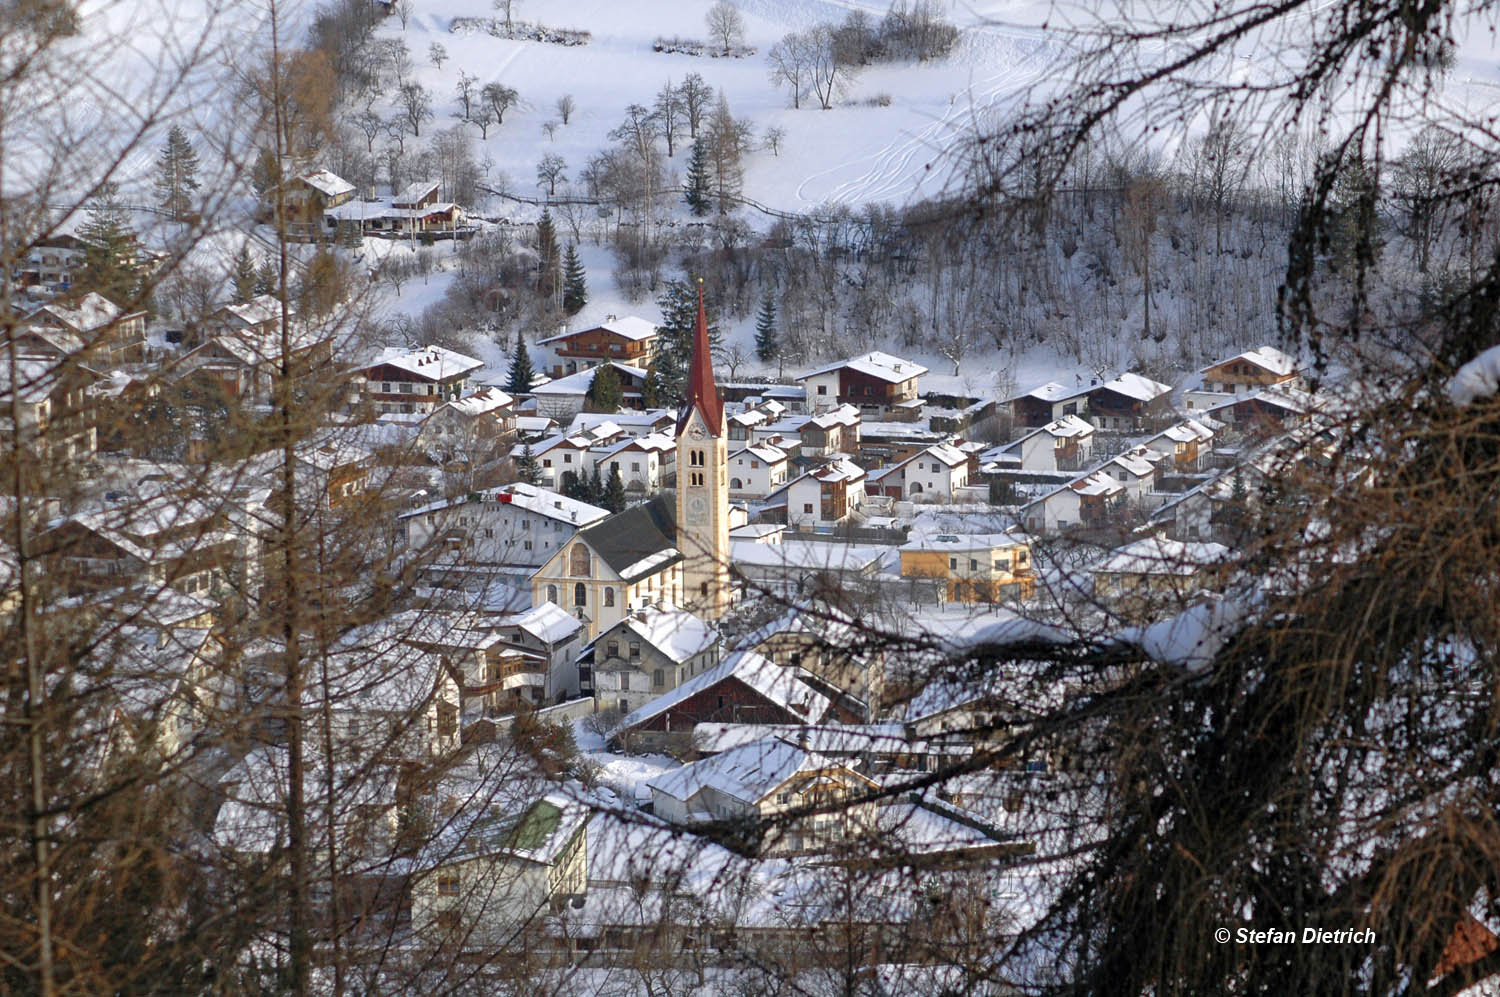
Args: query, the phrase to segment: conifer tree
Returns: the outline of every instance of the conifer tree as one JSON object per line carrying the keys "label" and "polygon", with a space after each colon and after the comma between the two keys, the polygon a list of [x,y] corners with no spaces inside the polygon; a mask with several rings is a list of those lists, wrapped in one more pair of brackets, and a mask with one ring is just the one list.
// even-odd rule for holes
{"label": "conifer tree", "polygon": [[180,126],[174,125],[169,132],[167,141],[158,159],[154,182],[156,197],[161,208],[173,219],[182,220],[191,213],[193,193],[201,186],[197,178],[198,164],[196,154],[185,132]]}
{"label": "conifer tree", "polygon": [[[655,361],[648,381],[655,379],[651,386],[656,404],[671,406],[681,404],[687,367],[693,352],[693,335],[696,322],[697,292],[687,281],[669,281],[658,303],[664,317],[658,327],[659,336]],[[705,311],[711,348],[716,351],[719,343],[719,331],[715,323],[713,304],[705,295]]]}
{"label": "conifer tree", "polygon": [[258,276],[253,258],[248,250],[248,246],[242,245],[234,261],[232,276],[233,300],[234,304],[241,304],[247,301],[257,293]]}
{"label": "conifer tree", "polygon": [[770,291],[767,291],[763,297],[756,323],[755,351],[758,358],[763,362],[768,362],[776,357],[780,349],[776,329],[776,309],[774,299]]}
{"label": "conifer tree", "polygon": [[598,505],[605,500],[606,488],[601,476],[598,463],[596,462],[587,483],[588,496],[586,500],[592,504]]}
{"label": "conifer tree", "polygon": [[588,299],[585,271],[576,251],[576,245],[570,242],[565,255],[563,265],[563,290],[562,301],[564,311],[571,316],[582,310]]}
{"label": "conifer tree", "polygon": [[684,199],[694,216],[706,216],[711,209],[709,161],[707,143],[703,141],[695,141],[690,156],[685,186]]}
{"label": "conifer tree", "polygon": [[607,363],[598,367],[587,394],[587,399],[595,411],[610,413],[617,412],[623,403],[623,389],[617,372],[613,365]]}
{"label": "conifer tree", "polygon": [[278,284],[277,274],[271,260],[266,258],[256,272],[254,291],[255,295],[268,294],[276,291]]}
{"label": "conifer tree", "polygon": [[508,374],[509,378],[507,386],[508,392],[514,395],[530,392],[534,378],[534,372],[528,350],[522,334],[518,332],[516,344]]}
{"label": "conifer tree", "polygon": [[122,307],[133,303],[139,283],[131,265],[134,254],[135,235],[130,226],[128,213],[119,198],[119,185],[110,182],[100,185],[98,193],[88,204],[86,219],[77,234],[86,244],[82,271],[75,283],[75,291],[96,291]]}
{"label": "conifer tree", "polygon": [[618,462],[611,464],[611,470],[603,499],[603,506],[612,512],[617,513],[623,511],[627,503],[627,497]]}
{"label": "conifer tree", "polygon": [[560,253],[556,236],[555,226],[548,211],[545,207],[537,227],[538,275],[536,288],[539,296],[551,299],[557,292],[560,285]]}
{"label": "conifer tree", "polygon": [[540,472],[538,463],[529,441],[523,445],[522,453],[517,461],[517,473],[520,480],[525,483],[536,486],[540,481]]}

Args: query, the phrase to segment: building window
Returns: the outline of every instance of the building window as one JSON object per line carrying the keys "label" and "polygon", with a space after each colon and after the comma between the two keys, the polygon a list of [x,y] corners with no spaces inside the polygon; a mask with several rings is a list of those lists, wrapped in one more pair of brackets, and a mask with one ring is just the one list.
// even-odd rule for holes
{"label": "building window", "polygon": [[606,655],[609,657],[618,657],[619,652],[618,641],[609,641],[606,646]]}
{"label": "building window", "polygon": [[665,681],[664,669],[658,668],[653,671],[653,687],[659,689],[664,687]]}
{"label": "building window", "polygon": [[817,394],[821,396],[827,396],[827,385],[821,384],[817,386]]}
{"label": "building window", "polygon": [[632,660],[638,660],[640,657],[640,644],[634,642],[629,645],[629,658]]}
{"label": "building window", "polygon": [[457,896],[460,892],[460,877],[455,873],[443,873],[438,876],[438,893],[442,896]]}
{"label": "building window", "polygon": [[692,472],[690,475],[690,486],[697,487],[702,487],[704,483],[704,476],[702,472]]}
{"label": "building window", "polygon": [[971,571],[978,571],[978,560],[971,558],[969,562],[969,567]]}
{"label": "building window", "polygon": [[957,570],[957,557],[950,557],[949,562],[950,570]]}
{"label": "building window", "polygon": [[531,527],[531,522],[529,518],[521,519],[521,529],[524,531],[529,531]]}
{"label": "building window", "polygon": [[558,590],[556,585],[547,585],[547,600],[555,604],[558,603]]}
{"label": "building window", "polygon": [[640,466],[639,462],[632,462],[630,467],[632,472],[640,472]]}
{"label": "building window", "polygon": [[803,507],[803,511],[805,514],[809,514],[813,512],[813,505],[810,503],[804,503]]}
{"label": "building window", "polygon": [[695,449],[690,452],[690,466],[697,467],[704,467],[704,451]]}
{"label": "building window", "polygon": [[575,606],[582,607],[587,605],[587,590],[584,583],[580,582],[575,584],[573,601]]}

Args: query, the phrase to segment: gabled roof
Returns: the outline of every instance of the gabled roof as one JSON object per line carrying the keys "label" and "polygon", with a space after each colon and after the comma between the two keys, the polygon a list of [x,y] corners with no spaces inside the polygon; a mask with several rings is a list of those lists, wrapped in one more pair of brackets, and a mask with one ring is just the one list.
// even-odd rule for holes
{"label": "gabled roof", "polygon": [[1038,387],[1011,397],[1005,401],[1010,402],[1026,398],[1033,398],[1050,403],[1079,395],[1084,391],[1077,388],[1069,388],[1058,382],[1049,382]]}
{"label": "gabled roof", "polygon": [[1106,560],[1094,568],[1095,572],[1160,575],[1192,575],[1203,567],[1224,564],[1230,556],[1229,548],[1216,542],[1178,541],[1159,536],[1153,536],[1116,549]]}
{"label": "gabled roof", "polygon": [[582,628],[583,623],[554,603],[545,601],[528,610],[503,620],[502,625],[515,626],[547,643],[560,643]]}
{"label": "gabled roof", "polygon": [[414,181],[402,189],[392,200],[392,206],[398,208],[409,208],[413,207],[426,198],[435,194],[439,186],[437,181]]}
{"label": "gabled roof", "polygon": [[332,197],[355,191],[355,186],[327,170],[317,170],[297,178],[327,196]]}
{"label": "gabled roof", "polygon": [[[1119,482],[1110,478],[1102,471],[1095,471],[1063,486],[1083,495],[1092,496],[1098,495],[1107,496],[1118,494],[1123,491],[1123,485]],[[1056,492],[1052,492],[1037,501],[1043,500]]]}
{"label": "gabled roof", "polygon": [[537,341],[538,346],[570,339],[588,332],[603,330],[630,341],[642,341],[654,338],[659,334],[656,326],[644,319],[634,316],[628,316],[624,318],[612,318],[597,326],[585,329],[571,331]]}
{"label": "gabled roof", "polygon": [[1160,460],[1160,455],[1153,452],[1147,452],[1140,449],[1136,449],[1117,455],[1099,469],[1102,470],[1112,465],[1117,465],[1136,477],[1146,477],[1153,473],[1155,466],[1153,460]]}
{"label": "gabled roof", "polygon": [[778,447],[765,442],[744,447],[729,454],[729,460],[745,454],[769,464],[778,463],[787,460],[787,454]]}
{"label": "gabled roof", "polygon": [[[270,293],[255,296],[240,304],[231,304],[224,307],[222,311],[248,325],[254,326],[273,321],[278,321],[281,314],[281,300]],[[295,304],[288,301],[287,310],[289,316],[295,316],[297,312]]]}
{"label": "gabled roof", "polygon": [[1151,379],[1139,374],[1127,372],[1106,383],[1091,389],[1089,391],[1107,390],[1143,402],[1149,402],[1160,396],[1171,392],[1171,386]]}
{"label": "gabled roof", "polygon": [[661,609],[651,607],[635,612],[620,623],[625,629],[638,636],[672,661],[681,664],[713,647],[720,640],[717,630],[687,611],[671,604]]}
{"label": "gabled roof", "polygon": [[607,365],[615,368],[629,377],[640,380],[647,376],[648,370],[614,361],[608,361],[604,364],[534,386],[531,392],[533,396],[546,395],[585,395],[589,391],[600,368]]}
{"label": "gabled roof", "polygon": [[623,719],[621,727],[626,729],[637,726],[674,707],[702,691],[730,678],[742,683],[770,702],[801,716],[808,722],[819,722],[828,709],[829,700],[801,680],[797,670],[783,667],[752,651],[739,651],[729,655],[717,666],[692,678],[663,695],[632,712]]}
{"label": "gabled roof", "polygon": [[1275,375],[1282,376],[1293,373],[1297,370],[1297,359],[1274,347],[1268,346],[1261,346],[1202,368],[1199,372],[1204,373],[1237,360],[1243,360],[1253,364]]}
{"label": "gabled roof", "polygon": [[801,773],[841,767],[840,763],[805,750],[778,737],[773,736],[732,748],[661,775],[647,783],[650,788],[679,800],[687,801],[707,787],[748,805],[757,804],[791,778]]}
{"label": "gabled roof", "polygon": [[514,398],[497,387],[491,386],[459,399],[450,401],[440,408],[449,408],[464,416],[477,416],[505,408],[514,403]]}
{"label": "gabled roof", "polygon": [[45,315],[75,332],[84,333],[97,329],[129,316],[118,306],[100,294],[91,291],[84,295],[70,307],[59,304],[48,304],[27,316],[28,321]]}
{"label": "gabled roof", "polygon": [[870,480],[881,480],[912,463],[928,459],[938,460],[951,469],[967,463],[967,454],[948,444],[934,444],[894,465],[875,470],[869,474]]}
{"label": "gabled roof", "polygon": [[403,347],[387,347],[366,367],[389,366],[435,381],[471,372],[485,365],[483,361],[440,346],[428,346],[415,349]]}
{"label": "gabled roof", "polygon": [[580,532],[578,537],[627,584],[648,576],[682,560],[683,556],[676,546],[676,526],[674,512],[674,499],[668,496],[658,496],[650,501],[610,516]]}
{"label": "gabled roof", "polygon": [[1212,439],[1214,435],[1213,431],[1198,421],[1190,419],[1167,428],[1151,440],[1165,438],[1176,443],[1185,443],[1195,441],[1203,442]]}
{"label": "gabled roof", "polygon": [[928,373],[928,368],[912,361],[879,351],[873,351],[864,355],[830,364],[797,376],[799,381],[837,370],[847,369],[891,383],[898,383]]}

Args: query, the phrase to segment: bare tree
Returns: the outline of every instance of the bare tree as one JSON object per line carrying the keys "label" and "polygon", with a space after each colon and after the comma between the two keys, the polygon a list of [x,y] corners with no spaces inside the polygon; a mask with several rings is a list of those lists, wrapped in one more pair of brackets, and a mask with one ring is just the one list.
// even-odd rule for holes
{"label": "bare tree", "polygon": [[484,85],[481,92],[485,102],[494,113],[497,124],[503,124],[503,116],[506,110],[514,106],[519,100],[519,93],[513,88],[497,82],[492,82]]}
{"label": "bare tree", "polygon": [[413,137],[419,137],[421,124],[433,117],[432,103],[430,93],[418,83],[408,83],[401,86],[398,97],[398,103],[402,113],[404,123],[411,129]]}
{"label": "bare tree", "polygon": [[555,108],[561,121],[562,125],[567,126],[576,108],[576,102],[571,94],[565,94],[558,98],[555,104]]}
{"label": "bare tree", "polygon": [[440,70],[444,61],[449,57],[446,49],[441,43],[434,41],[429,46],[428,52],[430,61],[434,67]]}
{"label": "bare tree", "polygon": [[802,95],[810,84],[811,56],[805,35],[794,32],[786,35],[769,50],[767,57],[770,68],[770,77],[773,85],[784,85],[788,87],[793,98],[794,109],[799,108]]}
{"label": "bare tree", "polygon": [[554,154],[546,154],[539,160],[536,170],[538,181],[538,186],[546,186],[549,198],[555,195],[557,184],[566,180],[566,164],[563,158]]}
{"label": "bare tree", "polygon": [[[464,122],[474,122],[476,105],[479,95],[476,86],[479,78],[461,70],[455,84],[455,95],[460,110],[454,115]],[[488,118],[488,109],[485,109],[485,117]]]}
{"label": "bare tree", "polygon": [[660,134],[666,144],[668,158],[673,157],[675,149],[675,141],[685,114],[680,91],[676,88],[669,79],[657,93],[653,107],[653,118]]}
{"label": "bare tree", "polygon": [[690,129],[690,137],[696,139],[704,116],[714,98],[714,91],[698,73],[688,73],[679,89],[681,104]]}
{"label": "bare tree", "polygon": [[847,55],[839,50],[832,28],[825,24],[814,26],[805,33],[804,38],[809,86],[819,102],[822,109],[830,109],[835,99],[854,83],[857,73],[857,66],[846,61]]}
{"label": "bare tree", "polygon": [[743,42],[744,32],[744,20],[737,7],[729,0],[716,0],[707,13],[705,20],[710,39],[717,43],[722,54],[726,55]]}
{"label": "bare tree", "polygon": [[785,138],[785,130],[778,126],[770,126],[765,130],[762,140],[763,146],[771,151],[775,156],[779,156],[779,150]]}

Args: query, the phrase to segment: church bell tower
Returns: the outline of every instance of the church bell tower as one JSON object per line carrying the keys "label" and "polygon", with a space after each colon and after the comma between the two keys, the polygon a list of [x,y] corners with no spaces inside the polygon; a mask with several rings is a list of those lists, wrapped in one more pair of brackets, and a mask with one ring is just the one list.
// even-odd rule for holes
{"label": "church bell tower", "polygon": [[686,396],[676,424],[677,494],[677,546],[685,558],[683,569],[683,600],[685,607],[707,622],[721,618],[730,605],[727,443],[724,431],[724,409],[713,374],[702,289],[700,279],[692,361],[686,385]]}

